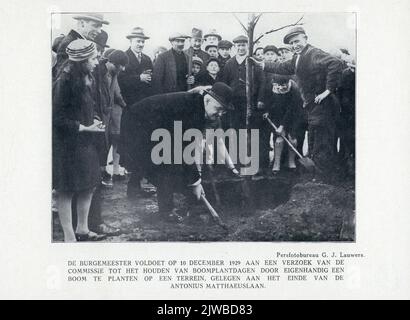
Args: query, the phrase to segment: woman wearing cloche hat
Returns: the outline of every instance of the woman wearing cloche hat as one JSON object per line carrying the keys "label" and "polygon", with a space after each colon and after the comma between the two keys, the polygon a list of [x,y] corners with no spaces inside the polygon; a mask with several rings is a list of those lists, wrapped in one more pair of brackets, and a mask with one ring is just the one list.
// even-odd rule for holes
{"label": "woman wearing cloche hat", "polygon": [[[94,142],[94,135],[102,134],[105,130],[100,121],[94,119],[95,91],[95,83],[92,72],[98,63],[95,43],[88,40],[78,39],[70,43],[66,49],[69,59],[62,65],[53,87],[53,184],[59,195],[58,204],[58,211],[64,234],[64,242],[102,240],[104,236],[91,232],[88,227],[88,217],[90,204],[95,186],[100,183],[100,173],[98,155]],[[73,196],[77,197],[77,224],[76,231],[73,231],[71,205]]]}

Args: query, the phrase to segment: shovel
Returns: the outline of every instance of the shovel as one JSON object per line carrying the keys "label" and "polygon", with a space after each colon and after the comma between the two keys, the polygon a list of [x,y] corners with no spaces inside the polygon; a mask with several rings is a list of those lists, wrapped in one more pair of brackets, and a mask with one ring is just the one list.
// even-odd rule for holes
{"label": "shovel", "polygon": [[201,195],[201,199],[209,211],[213,218],[215,222],[223,228],[223,229],[228,230],[228,228],[227,226],[222,220],[218,214],[209,202],[204,195]]}
{"label": "shovel", "polygon": [[[298,161],[299,159],[300,164],[310,172],[314,171],[315,169],[319,171],[315,165],[315,164],[312,159],[311,159],[308,157],[303,157],[292,144],[285,136],[286,135],[281,135],[282,137],[293,151],[294,151],[299,158]],[[276,130],[278,130],[278,129],[268,116],[266,119],[272,127]]]}

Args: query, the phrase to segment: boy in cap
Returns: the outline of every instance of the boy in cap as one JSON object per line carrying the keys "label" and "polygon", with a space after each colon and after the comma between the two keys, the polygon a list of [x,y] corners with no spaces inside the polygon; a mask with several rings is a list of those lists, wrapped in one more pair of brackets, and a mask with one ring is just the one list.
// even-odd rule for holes
{"label": "boy in cap", "polygon": [[291,60],[293,56],[293,51],[288,47],[280,47],[279,49],[278,47],[279,57],[279,61],[282,61],[280,62]]}
{"label": "boy in cap", "polygon": [[335,94],[337,88],[340,82],[342,71],[342,62],[338,59],[323,51],[308,44],[308,38],[305,31],[302,27],[295,27],[288,32],[284,38],[284,44],[291,45],[295,53],[291,60],[280,62],[271,62],[261,63],[254,59],[252,60],[259,65],[267,72],[288,75],[296,75],[297,85],[300,90],[305,107],[308,115],[309,137],[309,152],[318,169],[319,178],[331,182],[335,171],[335,135],[336,119],[339,108],[339,102]]}
{"label": "boy in cap", "polygon": [[218,49],[217,45],[213,44],[208,44],[210,45],[206,45],[205,50],[208,54],[210,58],[218,58]]}
{"label": "boy in cap", "polygon": [[[281,166],[282,153],[285,143],[282,135],[285,135],[294,146],[301,150],[303,143],[307,127],[306,120],[306,116],[303,107],[303,102],[299,92],[290,76],[273,74],[271,82],[268,86],[271,95],[266,100],[266,111],[263,116],[264,118],[269,117],[278,128],[273,137],[274,147],[274,161],[272,170],[273,174],[279,173]],[[296,170],[295,156],[295,152],[289,148],[288,151],[288,166],[290,170]],[[268,154],[264,154],[265,160]]]}
{"label": "boy in cap", "polygon": [[198,77],[197,82],[198,85],[203,86],[210,86],[214,84],[214,83],[218,81],[218,75],[220,71],[219,59],[212,57],[205,64],[206,68],[206,72],[201,73]]}
{"label": "boy in cap", "polygon": [[279,57],[279,53],[277,48],[273,45],[267,45],[263,50],[264,58],[265,62],[275,62],[277,61]]}
{"label": "boy in cap", "polygon": [[264,48],[262,47],[257,47],[254,51],[253,55],[257,60],[262,61],[264,60]]}
{"label": "boy in cap", "polygon": [[200,73],[201,69],[203,66],[203,60],[201,58],[197,57],[193,57],[192,60],[192,74],[194,77],[198,75]]}

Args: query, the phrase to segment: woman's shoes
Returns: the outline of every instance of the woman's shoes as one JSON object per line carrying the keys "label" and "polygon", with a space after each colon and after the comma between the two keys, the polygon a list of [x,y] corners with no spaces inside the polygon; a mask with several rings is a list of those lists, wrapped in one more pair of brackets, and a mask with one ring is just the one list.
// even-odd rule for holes
{"label": "woman's shoes", "polygon": [[89,233],[83,234],[76,233],[75,235],[78,242],[95,241],[99,241],[103,240],[107,238],[107,235],[103,234],[98,234],[90,231]]}

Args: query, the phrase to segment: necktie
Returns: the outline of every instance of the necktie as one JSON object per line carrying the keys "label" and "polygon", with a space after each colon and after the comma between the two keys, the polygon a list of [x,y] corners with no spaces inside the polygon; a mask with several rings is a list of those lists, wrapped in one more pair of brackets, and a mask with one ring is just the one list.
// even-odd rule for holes
{"label": "necktie", "polygon": [[140,64],[141,62],[141,53],[138,53],[137,55],[137,59]]}

